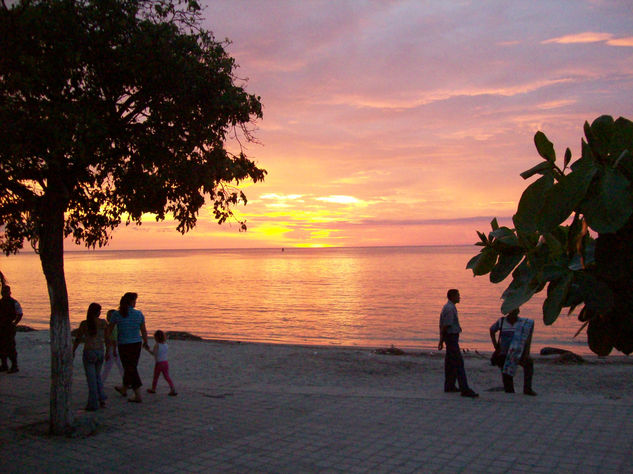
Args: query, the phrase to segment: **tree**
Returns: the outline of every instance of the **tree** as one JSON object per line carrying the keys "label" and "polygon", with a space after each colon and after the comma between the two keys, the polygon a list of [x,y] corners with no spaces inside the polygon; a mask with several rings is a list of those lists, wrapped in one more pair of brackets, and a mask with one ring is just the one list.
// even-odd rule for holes
{"label": "tree", "polygon": [[263,114],[259,97],[247,93],[235,74],[236,62],[201,24],[201,10],[196,1],[174,0],[23,0],[10,7],[2,0],[0,19],[0,247],[7,255],[20,250],[28,240],[39,254],[48,287],[51,309],[51,432],[64,433],[72,423],[70,400],[72,373],[68,301],[63,264],[63,243],[66,236],[89,247],[106,245],[112,232],[121,222],[140,224],[144,213],[154,213],[158,221],[171,214],[177,222],[177,230],[183,234],[194,227],[205,198],[212,202],[214,216],[220,224],[232,216],[232,206],[247,200],[236,185],[245,180],[262,181],[266,173],[242,152],[236,155],[226,150],[226,140],[234,135],[240,140],[253,141],[250,125]]}
{"label": "tree", "polygon": [[555,322],[563,308],[569,308],[569,314],[582,304],[578,317],[583,324],[578,333],[586,326],[589,348],[598,355],[608,355],[614,348],[628,355],[633,349],[633,123],[625,118],[614,119],[609,116],[601,116],[590,125],[585,122],[581,157],[572,163],[572,154],[568,147],[564,155],[562,170],[557,164],[553,145],[541,131],[537,132],[534,139],[538,153],[545,160],[520,175],[525,179],[540,175],[523,193],[513,218],[514,228],[500,227],[495,218],[491,223],[492,231],[486,235],[479,231],[481,251],[468,262],[467,267],[476,275],[490,274],[490,281],[497,284],[512,274],[512,281],[503,294],[501,310],[504,314],[518,307],[547,287],[547,296],[543,304],[543,319],[547,326]]}

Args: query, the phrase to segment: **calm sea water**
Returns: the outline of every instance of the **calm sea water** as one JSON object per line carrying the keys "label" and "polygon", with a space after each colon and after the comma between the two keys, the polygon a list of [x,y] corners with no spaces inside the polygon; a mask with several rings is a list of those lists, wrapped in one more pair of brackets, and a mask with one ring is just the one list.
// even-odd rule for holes
{"label": "calm sea water", "polygon": [[[500,315],[500,296],[507,283],[493,286],[486,277],[474,277],[465,268],[468,259],[479,250],[473,246],[403,247],[312,249],[272,249],[68,252],[64,259],[69,295],[71,323],[75,328],[84,317],[88,304],[96,300],[106,309],[116,308],[123,292],[132,291],[139,293],[137,308],[144,312],[149,332],[157,329],[186,331],[208,338],[279,343],[381,347],[390,345],[410,349],[429,349],[437,346],[439,313],[445,301],[447,288],[459,288],[463,299],[458,306],[462,328],[461,346],[467,348],[491,351],[488,328]],[[24,310],[24,323],[38,329],[48,329],[50,312],[47,291],[38,256],[26,253],[0,259],[0,264]],[[575,316],[562,315],[554,326],[543,326],[541,314],[543,296],[539,295],[522,308],[522,315],[536,319],[533,347],[553,346],[569,348],[579,353],[588,353],[585,333],[573,339],[579,324]]]}

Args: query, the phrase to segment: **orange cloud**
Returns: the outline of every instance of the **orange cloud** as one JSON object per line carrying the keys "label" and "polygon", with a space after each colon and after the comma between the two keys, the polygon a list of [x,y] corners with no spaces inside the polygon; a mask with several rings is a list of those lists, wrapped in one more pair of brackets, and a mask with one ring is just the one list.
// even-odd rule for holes
{"label": "orange cloud", "polygon": [[542,41],[542,44],[558,43],[559,44],[575,44],[598,43],[603,42],[611,46],[633,47],[633,36],[618,38],[614,38],[612,34],[608,33],[588,32],[567,35]]}

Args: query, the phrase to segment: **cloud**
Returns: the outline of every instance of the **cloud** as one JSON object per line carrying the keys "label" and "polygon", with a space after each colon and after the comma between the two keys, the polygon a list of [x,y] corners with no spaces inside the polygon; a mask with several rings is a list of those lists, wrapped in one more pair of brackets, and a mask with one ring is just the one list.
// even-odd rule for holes
{"label": "cloud", "polygon": [[316,200],[330,203],[343,204],[362,204],[362,201],[352,196],[335,195],[333,196],[321,197],[317,197]]}
{"label": "cloud", "polygon": [[633,47],[633,36],[618,38],[614,38],[614,35],[610,33],[588,32],[582,32],[584,33],[571,34],[546,40],[541,42],[543,44],[549,44],[553,43],[562,44],[577,44],[600,43],[605,43],[611,46],[616,46]]}
{"label": "cloud", "polygon": [[607,44],[611,46],[616,46],[633,47],[633,36],[628,36],[630,37],[626,37],[608,40]]}

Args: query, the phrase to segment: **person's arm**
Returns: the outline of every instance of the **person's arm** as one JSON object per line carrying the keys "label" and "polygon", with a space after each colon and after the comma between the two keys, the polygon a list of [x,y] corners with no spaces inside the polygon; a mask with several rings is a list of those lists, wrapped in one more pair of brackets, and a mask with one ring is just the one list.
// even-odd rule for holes
{"label": "person's arm", "polygon": [[140,328],[141,334],[143,341],[143,347],[149,350],[148,337],[145,322],[142,322]]}
{"label": "person's arm", "polygon": [[499,342],[496,337],[496,333],[498,330],[498,322],[497,322],[490,327],[490,336],[495,350],[499,350]]}
{"label": "person's arm", "polygon": [[74,358],[76,350],[80,343],[82,338],[82,325],[79,326],[79,327],[73,343],[72,353]]}
{"label": "person's arm", "polygon": [[18,323],[22,320],[23,314],[22,309],[20,305],[16,300],[15,305],[16,313],[16,317],[14,323],[14,324],[17,328]]}
{"label": "person's arm", "polygon": [[438,350],[442,350],[444,345],[445,337],[448,326],[444,325],[440,327],[439,340],[438,346]]}

